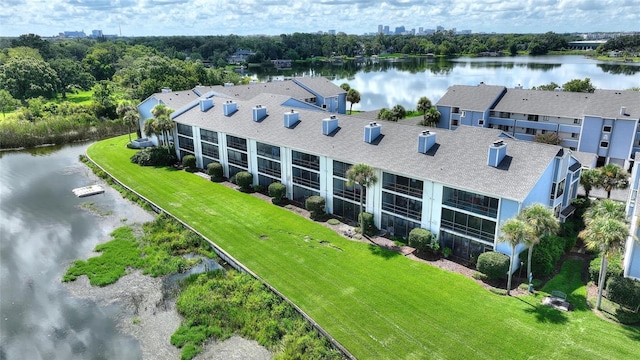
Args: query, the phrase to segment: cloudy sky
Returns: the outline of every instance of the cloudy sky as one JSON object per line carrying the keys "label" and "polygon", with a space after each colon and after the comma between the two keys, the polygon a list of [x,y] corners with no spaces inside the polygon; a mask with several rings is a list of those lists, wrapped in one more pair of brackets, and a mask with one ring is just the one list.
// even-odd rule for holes
{"label": "cloudy sky", "polygon": [[127,36],[167,35],[272,34],[325,31],[332,29],[350,34],[361,34],[377,31],[378,24],[389,25],[391,29],[404,25],[407,29],[434,28],[439,25],[446,28],[469,29],[476,32],[518,33],[616,31],[640,31],[640,0],[387,0],[89,0],[0,0],[2,11],[0,15],[0,36],[16,36],[28,33],[50,36],[66,31],[84,31],[89,34],[93,29],[101,29],[106,34],[120,34]]}

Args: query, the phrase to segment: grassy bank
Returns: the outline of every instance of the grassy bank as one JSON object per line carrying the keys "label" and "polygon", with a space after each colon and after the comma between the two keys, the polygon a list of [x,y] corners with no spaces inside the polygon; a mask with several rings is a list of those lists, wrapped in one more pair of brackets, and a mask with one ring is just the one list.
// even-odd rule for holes
{"label": "grassy bank", "polygon": [[[128,162],[134,151],[125,148],[128,138],[124,136],[93,144],[88,151],[90,156],[121,181],[192,226],[242,262],[299,306],[358,358],[367,359],[471,358],[490,359],[527,358],[534,355],[541,358],[626,359],[636,355],[639,348],[640,329],[611,323],[601,319],[583,307],[553,318],[546,316],[547,310],[536,306],[541,300],[540,296],[505,297],[492,294],[468,278],[410,260],[396,253],[343,238],[327,228],[254,197],[205,180],[192,174],[167,168],[142,168]],[[575,292],[585,291],[583,284]]]}

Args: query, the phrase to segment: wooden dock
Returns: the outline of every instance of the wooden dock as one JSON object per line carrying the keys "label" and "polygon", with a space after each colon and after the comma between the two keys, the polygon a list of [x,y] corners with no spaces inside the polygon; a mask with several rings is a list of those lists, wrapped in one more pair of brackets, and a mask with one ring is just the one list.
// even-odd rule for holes
{"label": "wooden dock", "polygon": [[89,185],[91,186],[87,186],[74,189],[71,191],[78,197],[83,197],[104,193],[104,190],[102,186],[98,185]]}

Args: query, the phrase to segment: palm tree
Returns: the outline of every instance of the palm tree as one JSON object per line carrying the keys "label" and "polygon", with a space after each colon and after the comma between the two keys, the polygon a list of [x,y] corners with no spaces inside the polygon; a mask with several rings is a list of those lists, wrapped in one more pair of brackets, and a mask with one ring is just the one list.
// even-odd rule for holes
{"label": "palm tree", "polygon": [[599,199],[601,200],[594,201],[588,209],[584,212],[583,219],[586,226],[592,221],[596,219],[605,217],[625,222],[626,215],[624,203],[619,202],[609,199]]}
{"label": "palm tree", "polygon": [[607,263],[610,257],[616,253],[621,252],[629,232],[627,225],[623,222],[609,217],[600,217],[592,220],[583,231],[579,232],[579,237],[584,241],[587,247],[592,250],[599,250],[602,254],[602,258],[598,281],[598,294],[596,307],[599,311],[601,308],[601,302],[604,285],[606,279]]}
{"label": "palm tree", "polygon": [[170,114],[174,111],[163,104],[157,104],[151,111],[151,112],[155,119],[154,125],[156,129],[156,135],[160,135],[164,138],[163,142],[168,148],[169,144],[169,133],[173,128],[173,123],[170,118]]}
{"label": "palm tree", "polygon": [[437,109],[436,107],[432,107],[428,109],[424,115],[423,121],[420,125],[436,127],[440,119],[441,114]]}
{"label": "palm tree", "polygon": [[396,121],[396,122],[402,119],[406,116],[406,110],[402,105],[398,104],[391,109],[392,116],[391,117],[391,121]]}
{"label": "palm tree", "polygon": [[371,166],[364,164],[355,164],[348,169],[346,174],[347,178],[347,186],[352,186],[356,185],[356,184],[360,186],[360,209],[359,216],[361,219],[360,223],[361,227],[361,232],[364,236],[364,222],[362,221],[363,215],[364,200],[363,195],[365,189],[377,182],[377,177],[375,171]]}
{"label": "palm tree", "polygon": [[585,196],[588,198],[591,190],[595,187],[597,187],[600,182],[600,172],[595,169],[584,169],[581,174],[580,179],[580,185],[582,185],[585,191]]}
{"label": "palm tree", "polygon": [[535,237],[533,229],[524,221],[517,218],[508,219],[501,227],[501,234],[498,241],[508,243],[511,247],[510,264],[508,272],[507,295],[510,295],[512,276],[512,271],[515,258],[516,246],[523,241],[525,243],[533,241],[531,239]]}
{"label": "palm tree", "polygon": [[426,112],[432,107],[432,103],[426,96],[422,96],[418,101],[416,109],[418,111],[422,111],[423,113],[423,117],[426,121]]}
{"label": "palm tree", "polygon": [[150,137],[156,135],[158,135],[155,124],[156,119],[152,118],[148,118],[150,119],[146,119],[143,125],[143,131],[145,135],[145,136]]}
{"label": "palm tree", "polygon": [[603,188],[607,193],[607,198],[610,198],[611,192],[614,189],[626,189],[629,185],[629,175],[623,168],[618,165],[614,164],[608,164],[598,169],[600,177],[599,187]]}
{"label": "palm tree", "polygon": [[533,247],[539,243],[542,237],[543,237],[559,230],[559,223],[552,210],[540,203],[536,203],[523,209],[520,215],[520,219],[526,222],[532,229],[535,236],[525,241],[525,244],[528,248],[527,271],[527,276],[530,277],[532,273],[531,267]]}
{"label": "palm tree", "polygon": [[347,83],[342,83],[340,86],[343,90],[347,92],[351,89],[349,84]]}
{"label": "palm tree", "polygon": [[350,107],[349,114],[353,113],[352,112],[352,107],[354,103],[359,103],[361,99],[360,93],[356,90],[352,88],[350,89],[349,89],[347,93],[346,100],[350,102]]}
{"label": "palm tree", "polygon": [[[133,102],[129,101],[125,101],[117,106],[116,111],[117,115],[121,117],[123,121],[129,128],[129,133],[131,133],[131,126],[134,126],[136,129],[138,139],[141,137],[141,133],[138,121],[139,121],[140,117],[136,106]],[[129,137],[130,142],[132,137]]]}

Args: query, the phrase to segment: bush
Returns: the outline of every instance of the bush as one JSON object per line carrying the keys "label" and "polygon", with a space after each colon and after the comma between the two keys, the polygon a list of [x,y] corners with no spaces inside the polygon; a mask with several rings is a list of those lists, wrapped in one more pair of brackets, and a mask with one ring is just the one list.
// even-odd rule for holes
{"label": "bush", "polygon": [[315,220],[321,219],[325,214],[325,200],[323,197],[314,195],[306,199],[305,203],[305,207],[310,213],[310,217]]}
{"label": "bush", "polygon": [[374,221],[373,214],[366,212],[364,212],[360,214],[358,219],[361,225],[364,224],[364,234],[367,235],[372,236],[376,234],[377,234],[378,230],[375,226]]}
{"label": "bush", "polygon": [[[567,246],[567,239],[555,235],[551,235],[542,238],[539,244],[535,245],[533,249],[532,260],[532,271],[535,276],[542,277],[550,275],[556,267],[556,265],[564,253],[565,246]],[[527,262],[528,250],[527,250],[520,253],[519,257],[520,261],[525,263]]]}
{"label": "bush", "polygon": [[175,152],[170,149],[172,148],[167,149],[167,147],[151,147],[141,150],[135,154],[130,158],[131,162],[143,166],[170,166],[176,163],[177,159]]}
{"label": "bush", "polygon": [[240,190],[244,192],[251,192],[253,189],[252,184],[253,186],[253,175],[247,171],[243,171],[236,174],[236,183],[239,187],[240,185]]}
{"label": "bush", "polygon": [[194,155],[187,155],[182,158],[182,164],[185,171],[190,172],[195,172],[197,169],[196,163],[196,159]]}
{"label": "bush", "polygon": [[273,182],[275,183],[271,183],[268,187],[268,193],[271,198],[272,202],[272,203],[277,205],[281,204],[283,199],[286,195],[286,186],[283,184],[279,182]]}
{"label": "bush", "polygon": [[421,228],[414,228],[409,232],[408,242],[409,246],[413,247],[420,251],[434,250],[434,251],[439,249],[439,245],[435,237],[429,230]]}
{"label": "bush", "polygon": [[640,307],[640,281],[635,280],[618,276],[609,277],[606,285],[607,298],[611,301],[634,310]]}
{"label": "bush", "polygon": [[[607,264],[607,279],[615,276],[619,277],[623,276],[622,258],[619,254],[611,257]],[[602,257],[601,255],[591,261],[589,268],[589,272],[590,280],[594,282],[597,286]]]}
{"label": "bush", "polygon": [[486,252],[478,255],[477,266],[477,270],[486,275],[490,279],[499,279],[504,277],[507,273],[509,269],[509,264],[510,260],[508,256],[504,254],[497,252]]}
{"label": "bush", "polygon": [[221,181],[223,178],[224,174],[223,170],[223,166],[218,162],[212,162],[207,165],[206,173],[210,176],[212,181],[217,182]]}

